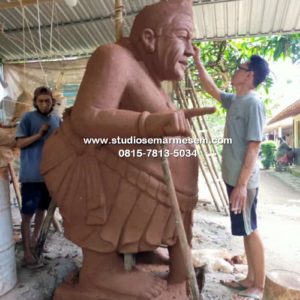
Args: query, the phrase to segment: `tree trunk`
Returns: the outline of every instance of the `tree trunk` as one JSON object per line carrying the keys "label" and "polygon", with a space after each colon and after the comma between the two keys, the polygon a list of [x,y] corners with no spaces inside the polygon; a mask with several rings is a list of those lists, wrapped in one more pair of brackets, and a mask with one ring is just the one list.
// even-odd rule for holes
{"label": "tree trunk", "polygon": [[273,270],[267,274],[265,289],[263,300],[300,300],[300,273],[291,272],[283,270]]}

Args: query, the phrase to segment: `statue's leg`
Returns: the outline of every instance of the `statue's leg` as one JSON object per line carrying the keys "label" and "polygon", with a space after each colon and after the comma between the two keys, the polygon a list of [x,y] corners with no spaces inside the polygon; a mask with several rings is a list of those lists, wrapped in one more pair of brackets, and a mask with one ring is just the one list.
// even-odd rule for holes
{"label": "statue's leg", "polygon": [[81,289],[88,290],[108,290],[113,292],[143,299],[151,299],[160,295],[167,287],[167,281],[155,277],[147,273],[137,270],[133,270],[129,272],[125,271],[122,258],[116,252],[106,254],[100,253],[86,249],[83,249],[83,264],[80,273],[79,285]]}
{"label": "statue's leg", "polygon": [[170,260],[168,282],[171,284],[180,283],[186,280],[186,270],[183,259],[182,252],[180,247],[179,240],[178,239],[176,243],[174,246],[170,246],[169,248],[169,252]]}
{"label": "statue's leg", "polygon": [[[168,282],[171,284],[176,283],[180,283],[186,280],[187,279],[186,272],[186,268],[184,262],[183,255],[181,249],[180,243],[178,238],[175,244],[175,245],[168,247],[170,259],[170,270],[168,278]],[[184,220],[184,225],[187,238],[188,244],[191,245],[192,235],[192,212],[187,212],[185,217]]]}

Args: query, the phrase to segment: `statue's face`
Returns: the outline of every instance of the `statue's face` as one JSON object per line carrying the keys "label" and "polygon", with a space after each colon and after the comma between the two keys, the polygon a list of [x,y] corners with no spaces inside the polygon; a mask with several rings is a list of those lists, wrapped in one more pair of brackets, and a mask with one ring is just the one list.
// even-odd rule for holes
{"label": "statue's face", "polygon": [[192,45],[193,22],[190,16],[183,14],[178,14],[167,27],[163,28],[161,33],[156,35],[155,60],[154,58],[155,71],[160,80],[179,80],[183,78],[187,63],[188,57],[192,56],[194,52]]}

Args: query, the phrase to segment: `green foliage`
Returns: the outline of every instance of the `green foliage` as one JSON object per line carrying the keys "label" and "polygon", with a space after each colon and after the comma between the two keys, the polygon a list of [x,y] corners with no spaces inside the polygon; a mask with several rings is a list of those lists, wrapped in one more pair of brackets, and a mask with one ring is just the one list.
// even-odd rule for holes
{"label": "green foliage", "polygon": [[275,161],[276,143],[272,141],[266,141],[261,144],[262,158],[262,163],[265,169],[269,169],[272,165],[273,167],[275,163]]}
{"label": "green foliage", "polygon": [[264,55],[274,59],[276,61],[280,59],[286,59],[284,58],[289,57],[291,58],[293,62],[295,62],[300,59],[300,34],[293,34],[291,35],[273,36],[264,41],[264,50],[263,48]]}

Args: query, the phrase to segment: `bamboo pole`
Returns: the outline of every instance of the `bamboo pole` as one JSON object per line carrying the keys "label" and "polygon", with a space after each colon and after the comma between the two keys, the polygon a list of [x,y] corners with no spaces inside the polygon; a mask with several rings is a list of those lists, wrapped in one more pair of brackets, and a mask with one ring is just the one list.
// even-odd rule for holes
{"label": "bamboo pole", "polygon": [[[221,201],[225,215],[229,215],[228,206],[227,194],[224,194],[223,183],[221,178],[217,170],[212,156],[214,155],[218,157],[217,151],[214,145],[210,145],[207,143],[203,144],[199,144],[198,146],[200,149],[212,179],[215,185],[216,190],[219,197]],[[191,104],[195,107],[201,107],[193,85],[189,72],[187,72],[186,77],[186,81],[189,86],[186,90],[186,97],[183,91],[179,84],[177,83],[176,94],[178,90],[179,100],[182,99],[183,103],[182,107],[188,107],[188,102],[187,97],[190,96]],[[197,123],[200,129],[200,133],[198,131],[193,121],[191,121],[195,136],[200,139],[200,134],[206,141],[208,137],[208,139],[212,144],[212,138],[205,120],[204,116],[199,116],[201,117],[196,118]],[[217,211],[221,212],[217,199],[215,197],[211,187],[210,188],[211,183],[208,179],[204,170],[201,163],[201,159],[199,157],[200,167],[202,172],[204,176],[211,194],[213,198]],[[210,154],[206,154],[207,151]]]}
{"label": "bamboo pole", "polygon": [[[203,154],[208,168],[213,179],[214,180],[217,191],[222,204],[226,215],[229,215],[227,197],[222,188],[222,181],[216,168],[212,156],[207,156],[206,153],[203,148],[204,148],[202,144],[200,144],[201,149]],[[206,128],[204,129],[208,135],[209,131],[204,118],[205,117],[201,116],[197,119],[200,129]],[[196,96],[193,91],[191,95],[191,100],[194,107],[200,107],[199,103],[196,102],[197,100]],[[208,144],[206,143],[205,142],[205,147],[207,151],[207,152],[211,152]],[[209,141],[211,142],[212,140],[211,136],[207,136],[209,137]],[[218,155],[216,151],[217,150],[213,148],[215,154]],[[191,79],[189,79],[191,84],[192,84]]]}
{"label": "bamboo pole", "polygon": [[39,258],[43,250],[44,245],[49,231],[50,225],[54,215],[56,207],[56,204],[54,200],[52,199],[48,208],[46,217],[43,223],[41,231],[35,250],[35,255]]}
{"label": "bamboo pole", "polygon": [[[220,183],[220,187],[223,197],[224,200],[227,205],[229,204],[228,196],[227,195],[224,184],[219,175],[219,173],[216,169],[215,165],[212,160],[212,166],[213,166],[216,177],[221,180]],[[194,103],[198,104],[198,107],[201,107],[192,79],[190,74],[188,71],[188,80],[192,90],[192,101],[194,101]],[[221,166],[221,160],[216,147],[213,143],[211,146],[216,154],[217,160],[220,166]],[[202,118],[204,126],[204,127],[207,131],[208,136],[210,141],[212,141],[212,137],[207,125],[207,124],[204,118]]]}
{"label": "bamboo pole", "polygon": [[[199,156],[198,155],[199,164],[201,171],[204,177],[211,195],[212,197],[212,199],[218,212],[221,212],[217,199],[214,192],[212,188],[208,177],[206,173],[205,169]],[[178,83],[176,83],[175,91],[180,105],[183,108],[188,108],[188,104],[184,102],[184,96],[182,91],[180,88]],[[197,132],[195,127],[193,121],[191,121],[192,126],[193,126],[195,134]]]}
{"label": "bamboo pole", "polygon": [[[175,188],[170,170],[168,159],[163,154],[161,158],[162,160],[162,167],[166,184],[167,185],[172,206],[173,214],[175,218],[176,229],[181,249],[188,279],[190,289],[192,298],[192,300],[199,300],[203,298],[200,295],[197,283],[195,272],[192,261],[190,247],[188,243],[184,226],[178,202]],[[162,155],[164,152],[164,146],[159,144],[159,147],[162,151]]]}
{"label": "bamboo pole", "polygon": [[8,163],[8,170],[11,177],[14,189],[18,204],[19,208],[20,212],[21,210],[21,195],[18,181],[14,171],[13,167],[11,163]]}
{"label": "bamboo pole", "polygon": [[[124,8],[123,4],[123,0],[115,0],[115,28],[116,42],[118,42],[123,36],[123,8]],[[135,264],[135,257],[133,254],[129,253],[125,253],[124,256],[124,267],[127,272],[131,271]]]}
{"label": "bamboo pole", "polygon": [[124,8],[123,4],[123,0],[115,0],[115,23],[116,37],[116,41],[119,41],[123,36],[123,21],[124,23],[123,16],[123,8]]}

